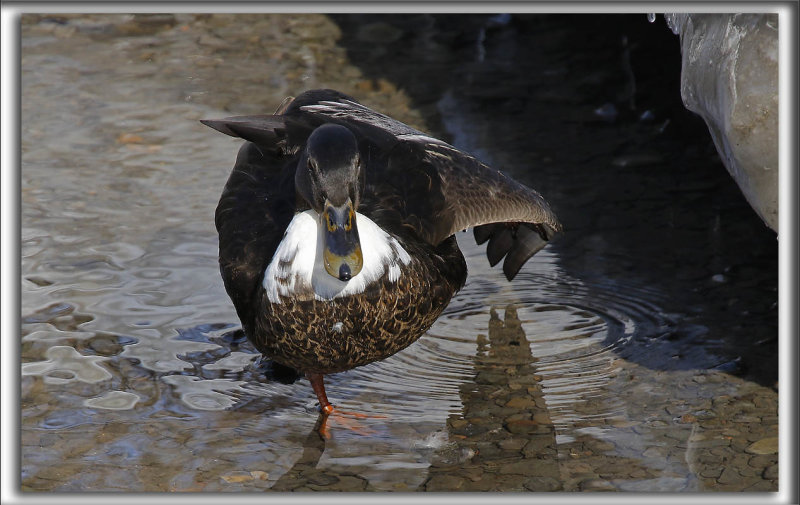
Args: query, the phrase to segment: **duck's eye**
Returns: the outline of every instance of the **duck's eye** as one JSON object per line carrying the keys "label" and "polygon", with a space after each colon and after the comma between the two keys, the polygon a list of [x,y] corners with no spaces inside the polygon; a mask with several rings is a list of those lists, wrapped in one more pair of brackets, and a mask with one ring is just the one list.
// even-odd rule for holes
{"label": "duck's eye", "polygon": [[336,226],[331,216],[326,211],[326,221],[328,229],[331,233],[336,231]]}

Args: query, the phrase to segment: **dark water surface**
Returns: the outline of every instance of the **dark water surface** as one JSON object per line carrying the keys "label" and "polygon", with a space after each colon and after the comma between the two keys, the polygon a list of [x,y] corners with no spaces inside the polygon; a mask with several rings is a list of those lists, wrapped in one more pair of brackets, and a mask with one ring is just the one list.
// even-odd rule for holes
{"label": "dark water surface", "polygon": [[[701,120],[682,109],[678,95],[679,43],[661,21],[650,25],[644,16],[456,16],[186,15],[25,15],[22,20],[22,280],[21,472],[25,491],[488,490],[519,491],[777,491],[777,240],[747,204],[719,161]],[[539,190],[551,202],[567,231],[526,265],[510,285],[467,233],[458,237],[470,268],[470,280],[426,336],[391,359],[327,378],[329,396],[341,408],[374,415],[355,432],[333,423],[328,441],[316,435],[317,403],[306,379],[288,385],[268,378],[255,350],[240,335],[237,317],[219,279],[213,212],[239,143],[201,126],[197,119],[272,112],[285,96],[316,87],[335,87],[390,115],[442,137]]]}

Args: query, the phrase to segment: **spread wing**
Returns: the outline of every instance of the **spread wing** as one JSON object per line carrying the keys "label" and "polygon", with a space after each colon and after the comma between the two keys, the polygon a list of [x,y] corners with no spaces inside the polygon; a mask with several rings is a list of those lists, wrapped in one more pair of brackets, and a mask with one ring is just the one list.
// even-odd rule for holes
{"label": "spread wing", "polygon": [[505,257],[503,268],[507,279],[512,279],[527,259],[541,249],[562,227],[546,201],[538,192],[485,165],[470,155],[401,122],[364,106],[351,97],[333,90],[312,90],[304,93],[280,107],[276,115],[250,116],[203,122],[221,132],[248,140],[259,146],[289,154],[299,152],[312,130],[322,124],[330,122],[341,124],[351,129],[370,152],[371,163],[367,170],[367,184],[383,207],[374,211],[395,214],[405,226],[411,227],[425,241],[437,245],[455,232],[472,227],[478,244],[488,241],[487,255],[491,264],[495,265]]}
{"label": "spread wing", "polygon": [[[505,258],[502,269],[510,281],[530,257],[544,247],[562,227],[549,205],[538,192],[485,165],[470,155],[442,142],[404,141],[393,150],[382,178],[382,185],[392,185],[394,191],[402,195],[396,203],[404,209],[406,219],[427,242],[436,244],[458,231],[474,227],[474,235],[478,245],[488,241],[487,255],[491,265],[495,265]],[[392,189],[383,189],[383,193],[390,193]]]}

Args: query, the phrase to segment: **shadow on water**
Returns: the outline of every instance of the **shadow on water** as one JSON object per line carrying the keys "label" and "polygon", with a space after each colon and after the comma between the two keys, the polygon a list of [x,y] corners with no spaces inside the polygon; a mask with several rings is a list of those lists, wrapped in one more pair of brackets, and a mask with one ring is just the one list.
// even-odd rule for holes
{"label": "shadow on water", "polygon": [[651,25],[644,15],[474,15],[340,15],[330,16],[342,28],[341,46],[376,86],[387,79],[406,92],[437,134],[538,189],[551,203],[567,229],[552,246],[563,269],[588,284],[613,285],[621,293],[642,286],[663,292],[663,304],[655,309],[677,316],[676,327],[654,335],[639,335],[619,351],[624,357],[656,369],[722,369],[772,387],[777,379],[777,242],[774,235],[752,211],[719,160],[702,119],[683,108],[679,93],[680,53],[678,41],[660,17]]}

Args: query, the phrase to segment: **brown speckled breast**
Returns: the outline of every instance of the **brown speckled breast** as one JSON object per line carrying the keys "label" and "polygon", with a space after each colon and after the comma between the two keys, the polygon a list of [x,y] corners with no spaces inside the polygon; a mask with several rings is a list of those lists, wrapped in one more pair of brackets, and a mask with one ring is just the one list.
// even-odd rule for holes
{"label": "brown speckled breast", "polygon": [[249,332],[250,339],[261,352],[275,361],[303,372],[326,373],[339,372],[386,358],[405,348],[419,338],[435,321],[447,305],[455,292],[462,287],[466,277],[466,265],[453,236],[436,248],[414,248],[408,251],[414,260],[402,268],[402,275],[394,283],[382,278],[360,294],[337,298],[327,301],[284,298],[281,303],[271,303],[261,289],[263,311],[255,316],[255,329]]}

